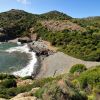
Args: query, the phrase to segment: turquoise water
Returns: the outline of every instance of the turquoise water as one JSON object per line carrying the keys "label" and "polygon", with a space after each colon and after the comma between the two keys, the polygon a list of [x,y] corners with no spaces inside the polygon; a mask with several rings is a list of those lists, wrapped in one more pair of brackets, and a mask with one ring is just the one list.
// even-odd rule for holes
{"label": "turquoise water", "polygon": [[6,50],[12,47],[14,47],[19,46],[15,43],[1,43],[0,46],[0,50]]}
{"label": "turquoise water", "polygon": [[25,53],[18,52],[18,51],[10,53],[6,52],[5,50],[6,50],[12,47],[16,47],[19,45],[12,43],[2,43],[4,44],[0,44],[0,72],[11,72],[16,71],[21,69],[27,65],[30,59],[29,55]]}

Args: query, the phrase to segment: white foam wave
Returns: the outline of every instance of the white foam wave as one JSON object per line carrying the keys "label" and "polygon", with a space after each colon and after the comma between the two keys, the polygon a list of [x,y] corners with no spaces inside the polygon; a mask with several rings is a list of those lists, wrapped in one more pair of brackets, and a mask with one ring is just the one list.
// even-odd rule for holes
{"label": "white foam wave", "polygon": [[14,75],[23,77],[27,76],[31,76],[32,75],[34,71],[34,67],[37,61],[37,60],[36,56],[34,52],[30,52],[30,50],[27,44],[23,46],[14,47],[7,50],[5,51],[11,53],[15,51],[23,52],[27,53],[31,55],[31,60],[30,60],[28,65],[22,69],[18,71],[11,73]]}
{"label": "white foam wave", "polygon": [[17,42],[18,45],[21,45],[21,42]]}

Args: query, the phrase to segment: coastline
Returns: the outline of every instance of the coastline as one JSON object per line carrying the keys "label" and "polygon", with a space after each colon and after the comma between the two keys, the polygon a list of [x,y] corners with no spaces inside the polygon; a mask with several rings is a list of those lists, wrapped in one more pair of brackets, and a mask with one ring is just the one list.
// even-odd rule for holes
{"label": "coastline", "polygon": [[[34,65],[33,70],[34,68],[34,70],[31,76],[33,79],[37,79],[47,77],[54,77],[61,74],[66,73],[70,70],[71,66],[75,65],[76,64],[83,64],[87,66],[87,68],[89,68],[95,66],[100,65],[100,62],[85,61],[69,56],[68,55],[61,52],[53,51],[53,49],[51,50],[49,46],[47,46],[49,45],[43,42],[45,41],[39,40],[35,41],[33,41],[25,44],[29,45],[28,46],[29,50],[29,52],[35,52],[36,57],[37,61]],[[18,41],[14,41],[15,44],[15,42],[17,43]],[[51,46],[52,48],[54,47],[52,46]]]}
{"label": "coastline", "polygon": [[[46,44],[44,44],[44,42],[39,40],[38,41],[34,41],[27,43],[23,43],[23,45],[26,44],[29,50],[30,51],[26,53],[30,53],[34,52],[37,60],[33,67],[33,73],[30,75],[29,76],[33,77],[31,78],[36,78],[39,73],[40,73],[40,68],[41,70],[43,60],[50,55],[54,53],[53,51],[49,50]],[[20,48],[20,44],[18,44],[19,40],[18,42],[18,38],[17,38],[13,40],[9,40],[8,42],[1,42],[4,43],[15,43],[19,45]],[[24,69],[21,69],[21,70],[14,72],[13,75],[20,77],[20,75],[16,72],[19,72]],[[15,49],[10,51],[9,50],[7,51],[11,52],[15,51]],[[26,52],[24,48],[23,47],[24,51],[23,49],[22,52],[25,51]],[[31,61],[33,59],[32,57]],[[19,49],[18,51],[20,51]]]}
{"label": "coastline", "polygon": [[[38,41],[35,41],[37,43],[37,45],[32,45],[32,43],[28,43],[28,45],[30,49],[30,51],[35,52],[36,53],[37,63],[34,65],[35,67],[34,67],[34,74],[32,74],[32,78],[34,78],[37,79],[37,77],[39,75],[40,72],[42,67],[42,64],[44,60],[45,59],[51,55],[53,55],[56,52],[48,49],[48,48],[44,48],[45,46],[43,46],[43,48],[40,47],[38,44],[41,44],[41,42]],[[43,45],[45,44],[43,43]],[[38,43],[37,42],[38,42]]]}
{"label": "coastline", "polygon": [[27,76],[31,76],[31,74],[32,74],[34,70],[34,66],[37,61],[35,54],[35,52],[31,52],[29,51],[30,49],[26,43],[25,45],[21,46],[13,47],[9,49],[6,50],[6,52],[10,53],[18,51],[17,52],[25,53],[30,56],[30,59],[27,65],[23,68],[17,71],[12,72],[13,75],[24,77]]}

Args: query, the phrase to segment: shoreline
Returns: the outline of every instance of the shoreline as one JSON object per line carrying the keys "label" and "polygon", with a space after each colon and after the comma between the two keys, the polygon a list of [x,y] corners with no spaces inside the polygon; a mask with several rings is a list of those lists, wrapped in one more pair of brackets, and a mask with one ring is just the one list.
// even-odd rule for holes
{"label": "shoreline", "polygon": [[[78,64],[83,64],[89,68],[95,66],[100,65],[100,62],[84,61],[70,56],[61,52],[56,52],[52,51],[47,48],[44,48],[45,46],[42,45],[43,49],[42,47],[41,49],[41,40],[40,42],[38,41],[33,41],[35,42],[25,43],[28,45],[29,51],[30,52],[35,52],[36,57],[37,61],[34,65],[33,69],[34,68],[33,74],[31,74],[32,79],[36,79],[48,77],[54,77],[61,74],[66,73],[68,72],[73,65]],[[36,42],[36,44],[33,43]]]}
{"label": "shoreline", "polygon": [[[37,63],[35,64],[39,66],[34,67],[35,71],[34,75],[33,73],[31,77],[35,79],[37,79],[38,76],[41,70],[42,64],[45,58],[49,57],[49,56],[54,54],[55,52],[50,50],[46,48],[47,49],[42,49],[44,48],[40,49],[42,48],[37,46],[32,46],[32,44],[31,43],[27,43],[31,51],[36,53]],[[36,40],[35,42],[37,42]]]}
{"label": "shoreline", "polygon": [[17,71],[12,72],[13,75],[24,77],[27,76],[31,76],[31,75],[34,71],[34,66],[37,61],[37,59],[35,55],[35,52],[31,52],[29,51],[30,49],[27,45],[26,43],[25,45],[21,46],[13,47],[6,50],[6,51],[10,53],[18,51],[19,52],[23,53],[23,52],[30,55],[30,59],[27,65],[23,68]]}
{"label": "shoreline", "polygon": [[[44,48],[45,47],[44,45],[45,45],[43,42],[40,41],[34,41],[37,45],[34,44],[33,41],[28,43],[23,43],[23,44],[26,44],[28,46],[28,49],[29,49],[29,53],[31,53],[31,52],[35,52],[35,55],[37,60],[36,63],[34,64],[34,66],[33,66],[33,73],[30,75],[29,76],[31,76],[32,78],[36,78],[38,74],[40,73],[40,70],[42,66],[42,62],[43,62],[43,60],[50,55],[54,53],[53,51],[51,52],[49,49],[46,48]],[[18,43],[18,38],[17,39],[11,40],[7,42],[1,42],[1,43],[16,43],[17,44]],[[20,71],[26,68],[23,68],[23,69],[13,72],[13,75],[14,75],[14,73],[16,73],[16,72],[20,72]],[[20,77],[20,75],[15,75],[15,76]],[[42,46],[40,46],[42,44]],[[12,52],[13,50],[11,51]],[[40,45],[38,46],[38,45]],[[20,45],[19,45],[20,46]],[[34,45],[35,45],[35,46]],[[40,46],[40,47],[39,46]],[[15,47],[16,48],[16,47]],[[42,48],[43,47],[43,48]],[[29,61],[30,62],[30,61]],[[28,75],[27,76],[28,76]],[[26,77],[26,76],[25,77]]]}

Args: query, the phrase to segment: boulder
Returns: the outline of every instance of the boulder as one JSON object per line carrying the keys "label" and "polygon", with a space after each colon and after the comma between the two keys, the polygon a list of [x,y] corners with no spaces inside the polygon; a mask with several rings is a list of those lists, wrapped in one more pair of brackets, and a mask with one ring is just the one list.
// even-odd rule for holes
{"label": "boulder", "polygon": [[12,100],[37,100],[37,98],[33,96],[31,96],[31,93],[27,92],[23,93],[21,93],[14,97],[15,98],[9,99]]}
{"label": "boulder", "polygon": [[32,34],[30,37],[32,41],[36,41],[37,39],[37,34]]}
{"label": "boulder", "polygon": [[40,87],[35,87],[37,88],[33,88],[30,92],[34,94],[36,91],[40,89]]}
{"label": "boulder", "polygon": [[21,37],[23,38],[19,38],[18,41],[19,42],[24,43],[28,43],[33,41],[28,37]]}
{"label": "boulder", "polygon": [[37,98],[32,96],[27,96],[29,97],[25,97],[15,98],[9,99],[12,100],[37,100]]}
{"label": "boulder", "polygon": [[4,32],[4,29],[2,28],[0,28],[0,32]]}

